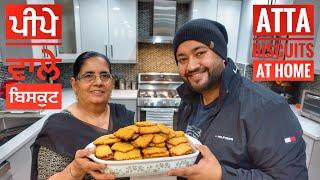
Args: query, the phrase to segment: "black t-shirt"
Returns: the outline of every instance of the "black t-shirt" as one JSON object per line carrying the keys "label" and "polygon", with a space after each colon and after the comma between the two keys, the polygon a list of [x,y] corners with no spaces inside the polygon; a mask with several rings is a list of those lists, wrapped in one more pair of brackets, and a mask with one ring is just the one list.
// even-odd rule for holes
{"label": "black t-shirt", "polygon": [[199,101],[199,102],[194,104],[194,109],[197,109],[191,114],[190,118],[190,122],[189,120],[186,131],[187,134],[197,139],[199,139],[201,135],[203,127],[204,126],[206,121],[211,117],[213,109],[218,107],[219,100],[218,98],[216,99],[212,102],[206,105],[204,105],[202,100],[202,96],[200,96]]}

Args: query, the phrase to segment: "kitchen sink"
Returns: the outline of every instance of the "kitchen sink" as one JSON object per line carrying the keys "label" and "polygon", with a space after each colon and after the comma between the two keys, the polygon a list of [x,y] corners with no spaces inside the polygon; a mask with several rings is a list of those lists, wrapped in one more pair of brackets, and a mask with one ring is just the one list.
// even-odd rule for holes
{"label": "kitchen sink", "polygon": [[6,142],[15,136],[34,123],[40,119],[45,115],[40,115],[40,111],[21,111],[4,111],[0,112],[0,145],[4,144]]}

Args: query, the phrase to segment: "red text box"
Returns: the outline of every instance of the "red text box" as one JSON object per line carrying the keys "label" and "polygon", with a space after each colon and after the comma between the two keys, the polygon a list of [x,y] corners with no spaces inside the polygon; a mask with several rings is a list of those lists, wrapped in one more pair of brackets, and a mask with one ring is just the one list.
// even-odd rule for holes
{"label": "red text box", "polygon": [[253,35],[314,35],[314,5],[253,5]]}
{"label": "red text box", "polygon": [[253,77],[252,77],[254,81],[313,81],[314,79],[314,61],[312,60],[299,60],[301,61],[295,60],[286,61],[278,60],[254,60],[253,63]]}
{"label": "red text box", "polygon": [[12,4],[8,4],[6,7],[6,38],[9,39],[62,39],[62,9],[61,5],[44,4],[40,5],[34,5]]}
{"label": "red text box", "polygon": [[8,84],[6,88],[6,108],[9,109],[61,109],[62,105],[61,96],[62,88],[62,84]]}

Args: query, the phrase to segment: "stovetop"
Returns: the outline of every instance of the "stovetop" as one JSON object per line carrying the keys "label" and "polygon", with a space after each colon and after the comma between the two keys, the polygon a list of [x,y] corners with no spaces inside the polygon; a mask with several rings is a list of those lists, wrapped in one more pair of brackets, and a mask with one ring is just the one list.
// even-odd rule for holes
{"label": "stovetop", "polygon": [[180,103],[181,100],[176,90],[165,90],[161,89],[163,90],[139,90],[138,93],[137,106],[142,107],[140,106],[147,107],[178,107]]}
{"label": "stovetop", "polygon": [[138,98],[179,98],[179,96],[176,90],[170,90],[166,89],[168,90],[163,89],[157,90],[152,90],[142,89],[138,91]]}
{"label": "stovetop", "polygon": [[178,107],[181,100],[176,90],[177,87],[183,83],[180,78],[179,74],[175,73],[139,73],[138,84],[138,95],[137,106],[140,107]]}

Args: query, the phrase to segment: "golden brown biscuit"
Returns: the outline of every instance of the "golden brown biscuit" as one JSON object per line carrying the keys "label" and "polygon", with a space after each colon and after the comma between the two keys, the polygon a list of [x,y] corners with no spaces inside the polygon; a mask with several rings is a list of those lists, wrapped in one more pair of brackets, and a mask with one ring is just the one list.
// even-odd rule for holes
{"label": "golden brown biscuit", "polygon": [[113,158],[113,153],[109,155],[101,158],[99,159],[106,160],[112,160]]}
{"label": "golden brown biscuit", "polygon": [[112,153],[112,149],[111,151],[110,146],[106,145],[98,145],[95,150],[95,154],[97,158],[100,158],[111,155]]}
{"label": "golden brown biscuit", "polygon": [[156,123],[149,121],[139,121],[141,122],[136,122],[135,125],[139,127],[152,126],[156,125]]}
{"label": "golden brown biscuit", "polygon": [[180,144],[183,143],[187,143],[188,141],[188,139],[187,138],[182,136],[183,137],[175,137],[168,140],[167,143],[168,143],[175,146]]}
{"label": "golden brown biscuit", "polygon": [[186,134],[182,131],[174,131],[175,135],[175,137],[184,137],[185,135]]}
{"label": "golden brown biscuit", "polygon": [[158,134],[166,138],[166,140],[169,139],[169,134],[160,133]]}
{"label": "golden brown biscuit", "polygon": [[133,150],[135,148],[132,144],[124,142],[118,142],[114,144],[113,144],[111,148],[111,149],[116,151],[127,152]]}
{"label": "golden brown biscuit", "polygon": [[175,146],[167,143],[166,144],[167,148],[169,148],[169,149]]}
{"label": "golden brown biscuit", "polygon": [[184,155],[192,153],[192,149],[190,145],[187,143],[183,143],[181,144],[180,144],[171,148],[172,149],[169,149],[171,155],[173,156],[177,156]]}
{"label": "golden brown biscuit", "polygon": [[134,125],[129,125],[131,126],[124,127],[126,128],[134,130],[134,131],[137,135],[139,133],[139,129],[138,126]]}
{"label": "golden brown biscuit", "polygon": [[170,129],[170,133],[168,135],[169,140],[170,139],[175,137],[176,135],[174,131]]}
{"label": "golden brown biscuit", "polygon": [[158,126],[146,126],[142,127],[139,127],[139,130],[140,134],[152,134],[160,132],[160,130]]}
{"label": "golden brown biscuit", "polygon": [[148,147],[143,149],[142,150],[143,154],[145,155],[150,154],[163,153],[167,151],[167,148],[165,147]]}
{"label": "golden brown biscuit", "polygon": [[132,138],[130,139],[134,140],[137,139],[140,135],[141,134],[134,134]]}
{"label": "golden brown biscuit", "polygon": [[93,142],[93,144],[98,145],[108,144],[112,144],[116,142],[118,142],[121,140],[119,139],[115,136],[112,134],[108,134],[110,135],[105,135],[98,138]]}
{"label": "golden brown biscuit", "polygon": [[166,141],[167,139],[167,138],[159,134],[155,134],[153,139],[152,142],[156,144],[162,143]]}
{"label": "golden brown biscuit", "polygon": [[147,154],[142,157],[147,158],[154,158],[165,157],[169,157],[169,151],[167,151],[163,153],[148,154]]}
{"label": "golden brown biscuit", "polygon": [[137,159],[141,159],[142,157],[140,150],[141,149],[134,149],[125,153],[118,151],[117,150],[114,154],[114,159],[117,160],[128,160]]}
{"label": "golden brown biscuit", "polygon": [[168,134],[170,133],[170,128],[169,128],[162,124],[157,124],[157,125],[159,128],[161,132],[161,133]]}
{"label": "golden brown biscuit", "polygon": [[140,136],[137,139],[132,142],[132,143],[135,147],[139,147],[143,148],[147,147],[152,140],[154,136],[153,134],[148,134]]}
{"label": "golden brown biscuit", "polygon": [[106,139],[104,142],[104,144],[109,145],[111,145],[117,142],[118,142],[122,141],[118,138],[114,139]]}
{"label": "golden brown biscuit", "polygon": [[127,141],[128,140],[132,138],[135,132],[133,129],[121,128],[113,134],[115,135],[115,136],[121,139],[123,139]]}
{"label": "golden brown biscuit", "polygon": [[158,144],[152,143],[150,143],[149,146],[152,147],[165,147],[165,142],[163,142]]}

